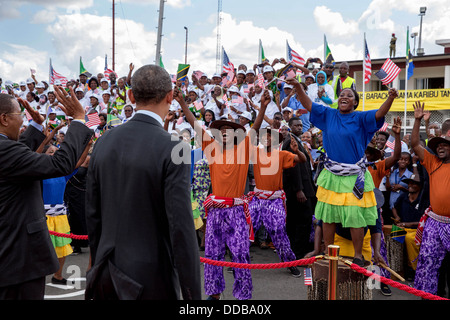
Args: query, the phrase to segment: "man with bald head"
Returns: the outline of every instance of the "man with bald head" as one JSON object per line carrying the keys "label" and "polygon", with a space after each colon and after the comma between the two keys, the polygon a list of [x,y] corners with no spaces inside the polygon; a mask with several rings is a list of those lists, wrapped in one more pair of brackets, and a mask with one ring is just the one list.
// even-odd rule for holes
{"label": "man with bald head", "polygon": [[[59,268],[58,260],[48,230],[42,195],[41,180],[57,177],[65,176],[73,172],[78,161],[88,144],[93,133],[84,123],[84,110],[75,97],[74,90],[70,89],[71,97],[60,87],[56,87],[55,92],[65,114],[74,118],[59,150],[55,152],[53,156],[34,152],[39,147],[46,137],[43,131],[44,118],[25,101],[19,98],[18,101],[7,94],[0,94],[0,234],[0,300],[43,300],[45,291],[45,277],[56,272]],[[23,118],[19,102],[24,106],[32,118],[26,131],[19,138],[19,132],[22,126]]]}
{"label": "man with bald head", "polygon": [[172,157],[172,150],[187,151],[178,145],[184,143],[177,140],[172,140],[170,134],[164,130],[163,120],[168,112],[173,98],[171,76],[161,67],[154,65],[145,65],[137,70],[131,79],[130,101],[137,106],[135,115],[125,123],[106,132],[95,143],[89,165],[86,196],[86,219],[92,259],[92,266],[87,275],[86,299],[103,300],[179,300],[181,293],[184,300],[201,299],[199,255],[193,218],[190,191],[190,165],[186,163],[178,164]]}

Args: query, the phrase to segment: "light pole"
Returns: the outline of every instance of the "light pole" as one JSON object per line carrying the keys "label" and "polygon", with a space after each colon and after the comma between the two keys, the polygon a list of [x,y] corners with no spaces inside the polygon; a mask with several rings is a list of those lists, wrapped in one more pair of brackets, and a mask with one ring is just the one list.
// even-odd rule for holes
{"label": "light pole", "polygon": [[186,34],[185,49],[185,64],[187,64],[187,52],[188,36],[188,29],[185,25],[184,28],[186,30]]}
{"label": "light pole", "polygon": [[422,26],[423,16],[424,16],[427,9],[426,7],[420,7],[420,11],[419,16],[421,17],[420,19],[420,23],[419,40],[419,46],[417,50],[417,55],[419,56],[423,56],[424,54],[424,50],[422,47],[422,42],[421,44],[422,36]]}
{"label": "light pole", "polygon": [[414,44],[413,55],[416,55],[416,38],[418,35],[418,33],[416,32],[411,34],[411,38],[413,38],[414,42]]}

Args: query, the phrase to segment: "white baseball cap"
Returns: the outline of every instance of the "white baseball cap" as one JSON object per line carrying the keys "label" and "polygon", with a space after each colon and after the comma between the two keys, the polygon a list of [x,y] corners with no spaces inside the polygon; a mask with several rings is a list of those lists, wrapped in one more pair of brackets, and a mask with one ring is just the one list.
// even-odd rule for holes
{"label": "white baseball cap", "polygon": [[239,117],[243,117],[249,120],[250,122],[252,119],[252,114],[250,112],[246,111],[243,112],[243,113],[239,115]]}

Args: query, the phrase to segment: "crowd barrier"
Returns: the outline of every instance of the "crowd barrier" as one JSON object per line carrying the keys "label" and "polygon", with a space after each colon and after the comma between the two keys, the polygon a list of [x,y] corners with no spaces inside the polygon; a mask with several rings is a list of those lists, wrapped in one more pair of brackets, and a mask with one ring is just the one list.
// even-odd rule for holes
{"label": "crowd barrier", "polygon": [[[393,280],[386,278],[357,265],[350,261],[338,255],[339,250],[337,246],[329,246],[327,255],[320,255],[306,259],[302,259],[286,262],[263,264],[253,264],[239,263],[224,261],[217,261],[201,257],[200,258],[200,262],[216,266],[225,267],[249,269],[277,269],[301,266],[310,265],[319,260],[326,259],[330,261],[328,297],[329,300],[335,300],[336,296],[336,274],[337,262],[340,261],[349,266],[352,270],[390,286],[427,300],[449,300],[449,299],[419,290]],[[49,231],[50,234],[59,237],[69,238],[79,240],[88,240],[88,236],[84,235],[79,235],[59,233],[53,231]]]}

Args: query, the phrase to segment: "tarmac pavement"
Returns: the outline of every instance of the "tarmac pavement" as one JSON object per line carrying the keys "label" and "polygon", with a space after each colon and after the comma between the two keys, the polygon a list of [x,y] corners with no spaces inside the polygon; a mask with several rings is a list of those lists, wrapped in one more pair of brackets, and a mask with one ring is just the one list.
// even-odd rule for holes
{"label": "tarmac pavement", "polygon": [[[307,301],[307,287],[304,283],[304,267],[299,267],[303,275],[298,278],[293,277],[287,268],[275,269],[252,269],[253,295],[252,300],[271,300],[275,301],[279,300],[286,301],[288,300]],[[84,293],[86,282],[85,278],[89,260],[89,252],[88,248],[83,248],[81,254],[67,256],[65,262],[63,276],[67,279],[76,281],[70,281],[67,286],[57,285],[51,284],[51,275],[47,276],[47,282],[44,300],[84,300]],[[261,249],[255,245],[250,248],[251,260],[252,263],[276,263],[280,262],[277,254],[271,249]],[[375,289],[372,295],[374,300],[384,301],[397,300],[421,300],[421,298],[404,291],[391,287],[392,292],[392,296],[384,296],[379,289]],[[223,267],[226,284],[226,288],[222,296],[223,300],[230,300],[236,301],[232,294],[234,278],[232,273],[228,272],[227,267]],[[203,272],[204,268],[203,263],[201,263],[202,288],[203,290]],[[203,293],[202,300],[208,297]],[[230,261],[229,256],[226,256],[226,260]],[[204,252],[200,251],[200,255],[203,256]],[[410,285],[407,281],[405,284]]]}

